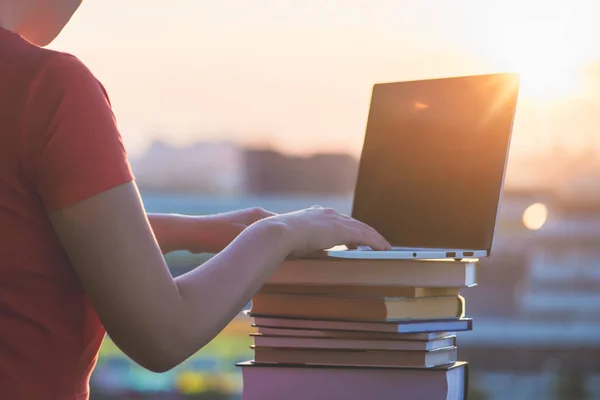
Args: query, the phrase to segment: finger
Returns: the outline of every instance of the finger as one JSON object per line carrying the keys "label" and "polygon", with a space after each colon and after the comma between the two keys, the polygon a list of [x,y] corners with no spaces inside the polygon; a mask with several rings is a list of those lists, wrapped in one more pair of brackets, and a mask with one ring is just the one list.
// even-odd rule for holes
{"label": "finger", "polygon": [[374,250],[386,250],[387,248],[386,244],[382,242],[380,238],[368,231],[364,230],[354,227],[348,227],[347,230],[348,236],[346,237],[345,244],[353,244],[358,243],[358,244],[371,247]]}
{"label": "finger", "polygon": [[368,231],[368,232],[379,240],[385,248],[387,250],[391,250],[392,248],[391,244],[376,230],[370,226],[349,216],[342,214],[340,215],[344,221],[349,223],[359,229]]}
{"label": "finger", "polygon": [[355,219],[353,219],[347,223],[357,228],[367,232],[378,240],[379,243],[386,249],[391,249],[391,244],[378,232],[370,226],[362,222]]}

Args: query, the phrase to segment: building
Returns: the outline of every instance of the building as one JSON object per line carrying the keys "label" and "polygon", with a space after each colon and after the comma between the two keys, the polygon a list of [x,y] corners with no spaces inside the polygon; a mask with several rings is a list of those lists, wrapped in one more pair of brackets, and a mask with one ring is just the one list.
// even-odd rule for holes
{"label": "building", "polygon": [[[512,227],[512,229],[498,229],[493,258],[481,262],[479,286],[465,290],[468,315],[474,317],[474,330],[459,335],[460,358],[470,361],[478,387],[486,391],[489,399],[549,399],[560,372],[569,369],[593,398],[600,398],[600,271],[600,211],[586,203],[586,208],[574,206],[573,198],[557,197],[539,195],[530,198],[519,195],[514,197],[507,193],[503,205],[500,227]],[[518,218],[530,203],[544,202],[550,211],[547,221],[540,230],[526,230],[522,222],[519,229]]]}
{"label": "building", "polygon": [[270,150],[258,149],[246,149],[245,154],[245,188],[247,193],[254,195],[267,195],[290,194],[298,195],[309,194],[348,195],[352,193],[355,185],[358,168],[358,161],[350,155],[342,154],[319,154],[307,157],[289,156]]}
{"label": "building", "polygon": [[145,189],[178,193],[186,193],[224,195],[234,195],[244,193],[244,159],[243,152],[238,146],[228,143],[202,143],[185,147],[174,147],[162,142],[154,142],[147,152],[141,157],[132,159],[132,167],[139,185]]}

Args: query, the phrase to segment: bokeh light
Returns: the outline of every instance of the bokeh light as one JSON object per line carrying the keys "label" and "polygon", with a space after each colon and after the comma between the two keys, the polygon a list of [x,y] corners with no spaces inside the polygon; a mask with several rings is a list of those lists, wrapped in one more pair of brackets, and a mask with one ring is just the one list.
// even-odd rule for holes
{"label": "bokeh light", "polygon": [[546,222],[548,215],[548,209],[544,204],[540,203],[535,203],[531,205],[524,211],[522,220],[526,228],[532,230],[537,230],[541,228]]}

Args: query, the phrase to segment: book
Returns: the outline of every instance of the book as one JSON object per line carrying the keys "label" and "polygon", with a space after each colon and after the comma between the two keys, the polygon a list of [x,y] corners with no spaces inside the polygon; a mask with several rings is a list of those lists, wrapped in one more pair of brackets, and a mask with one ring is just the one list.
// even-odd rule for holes
{"label": "book", "polygon": [[255,361],[259,363],[320,365],[361,366],[391,366],[414,367],[431,367],[453,363],[457,360],[457,347],[450,347],[427,351],[381,350],[354,350],[318,349],[274,348],[251,346],[254,351]]}
{"label": "book", "polygon": [[446,337],[428,341],[414,341],[392,340],[379,339],[319,338],[270,336],[261,334],[250,334],[253,340],[254,346],[258,347],[279,348],[310,349],[334,349],[357,350],[394,350],[417,351],[429,351],[456,346],[456,337]]}
{"label": "book", "polygon": [[256,334],[261,334],[266,336],[293,337],[325,338],[338,339],[362,339],[385,340],[420,341],[429,341],[451,336],[455,336],[455,332],[438,332],[426,333],[404,334],[394,332],[390,333],[382,332],[339,331],[333,330],[294,329],[284,328],[277,328],[265,327],[253,325],[257,330]]}
{"label": "book", "polygon": [[355,400],[373,399],[382,400],[467,400],[468,384],[468,363],[458,362],[441,367],[429,368],[407,368],[343,367],[263,364],[251,362],[244,362],[236,365],[242,369],[243,394],[241,400],[330,400],[334,399]]}
{"label": "book", "polygon": [[471,259],[457,261],[451,260],[356,260],[334,259],[297,259],[284,261],[267,282],[267,284],[320,285],[348,285],[383,286],[438,287],[468,287],[476,284],[476,268],[477,260]]}
{"label": "book", "polygon": [[257,293],[252,299],[251,312],[260,315],[337,320],[345,320],[386,321],[404,319],[419,319],[417,320],[460,318],[465,315],[465,304],[463,296],[424,297],[414,298],[393,298],[355,297],[267,293]]}
{"label": "book", "polygon": [[350,331],[373,332],[402,333],[402,334],[436,332],[449,331],[453,332],[468,331],[472,330],[472,319],[468,318],[441,320],[406,320],[400,321],[378,322],[344,321],[334,321],[310,319],[290,318],[273,317],[257,315],[249,312],[244,312],[253,318],[253,322],[255,326],[279,328],[326,330]]}
{"label": "book", "polygon": [[358,295],[366,297],[370,296],[375,297],[410,297],[414,298],[419,297],[456,296],[460,295],[460,288],[430,287],[421,288],[404,286],[375,286],[353,285],[306,285],[284,284],[266,284],[261,287],[259,293],[274,293],[328,295]]}

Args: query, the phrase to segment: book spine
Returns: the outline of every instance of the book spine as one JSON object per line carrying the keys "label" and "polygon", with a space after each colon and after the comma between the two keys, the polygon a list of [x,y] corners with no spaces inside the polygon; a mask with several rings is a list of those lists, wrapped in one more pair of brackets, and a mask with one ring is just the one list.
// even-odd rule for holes
{"label": "book spine", "polygon": [[464,389],[463,394],[464,392],[463,400],[468,400],[469,388],[469,365],[468,363],[464,365],[465,370],[464,373]]}

